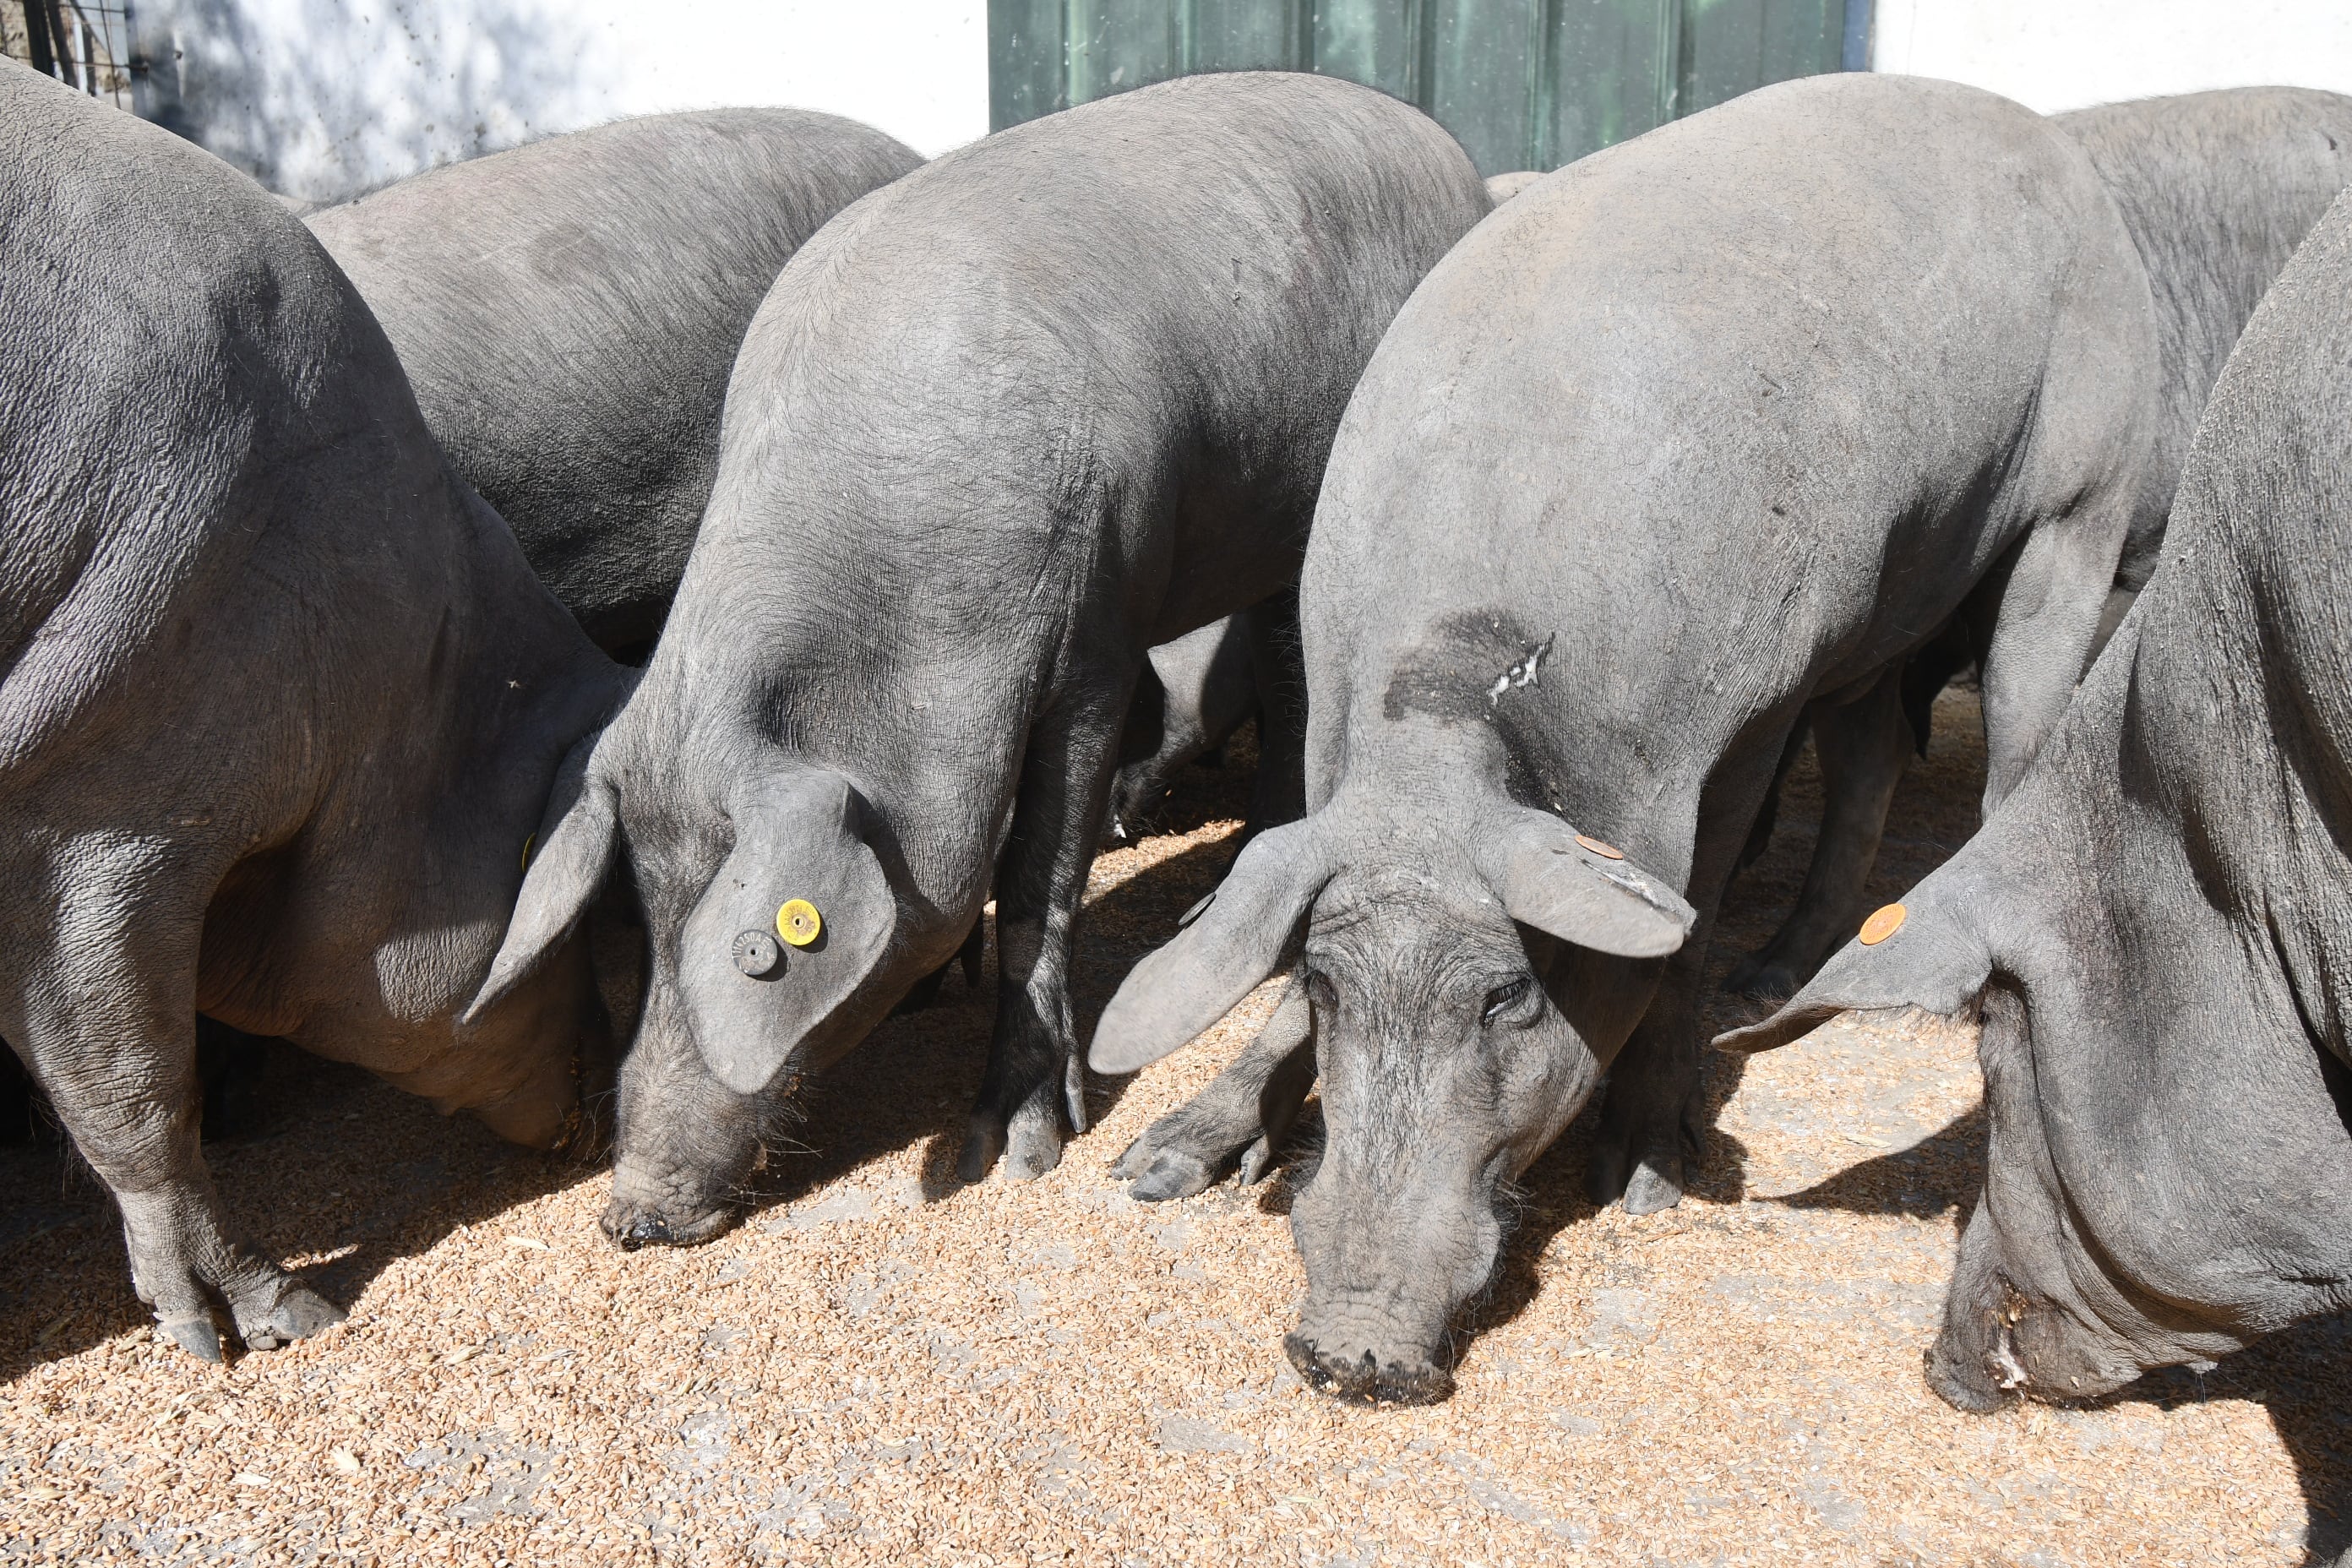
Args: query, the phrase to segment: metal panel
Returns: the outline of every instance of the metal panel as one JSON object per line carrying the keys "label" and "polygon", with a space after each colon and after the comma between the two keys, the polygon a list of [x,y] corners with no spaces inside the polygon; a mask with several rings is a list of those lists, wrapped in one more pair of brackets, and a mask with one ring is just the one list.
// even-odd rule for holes
{"label": "metal panel", "polygon": [[1844,0],[1685,0],[1677,112],[1687,115],[1772,82],[1840,69],[1844,25]]}
{"label": "metal panel", "polygon": [[1426,109],[1457,135],[1484,172],[1550,167],[1773,80],[1853,66],[1867,52],[1872,0],[990,0],[992,123],[998,128],[1119,90],[1195,70],[1307,68],[1374,86]]}
{"label": "metal panel", "polygon": [[1681,7],[1676,0],[1553,0],[1554,13],[1548,37],[1548,100],[1539,126],[1544,135],[1522,167],[1549,169],[1662,124],[1674,116]]}

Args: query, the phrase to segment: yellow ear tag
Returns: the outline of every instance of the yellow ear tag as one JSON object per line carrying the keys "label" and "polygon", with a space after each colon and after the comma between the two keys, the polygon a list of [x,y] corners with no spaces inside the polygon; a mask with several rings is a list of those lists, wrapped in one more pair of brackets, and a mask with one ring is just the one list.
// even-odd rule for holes
{"label": "yellow ear tag", "polygon": [[1905,922],[1907,911],[1902,903],[1893,903],[1882,907],[1870,915],[1860,929],[1859,939],[1863,945],[1873,947],[1895,933]]}
{"label": "yellow ear tag", "polygon": [[822,932],[823,923],[817,909],[806,900],[795,899],[785,902],[779,910],[776,923],[778,932],[782,941],[794,948],[804,948],[815,941]]}
{"label": "yellow ear tag", "polygon": [[1596,838],[1579,833],[1576,837],[1576,843],[1591,853],[1612,860],[1623,860],[1624,854],[1616,847]]}
{"label": "yellow ear tag", "polygon": [[535,839],[535,834],[528,836],[522,849],[520,860],[521,868],[528,871],[531,852]]}

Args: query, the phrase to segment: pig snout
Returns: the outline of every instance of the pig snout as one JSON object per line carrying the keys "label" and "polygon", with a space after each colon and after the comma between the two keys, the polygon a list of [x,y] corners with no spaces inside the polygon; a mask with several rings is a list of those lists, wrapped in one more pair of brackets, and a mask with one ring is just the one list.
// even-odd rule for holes
{"label": "pig snout", "polygon": [[1430,1404],[1451,1394],[1452,1324],[1458,1312],[1486,1287],[1499,1256],[1502,1228],[1490,1205],[1473,1202],[1470,1193],[1455,1194],[1455,1201],[1432,1205],[1427,1190],[1381,1193],[1378,1184],[1347,1182],[1328,1164],[1294,1206],[1293,1222],[1310,1286],[1297,1326],[1284,1341],[1288,1358],[1309,1386],[1345,1400],[1362,1403]]}
{"label": "pig snout", "polygon": [[1449,1396],[1454,1385],[1451,1373],[1440,1363],[1427,1339],[1403,1331],[1386,1302],[1309,1303],[1298,1328],[1284,1337],[1284,1349],[1299,1375],[1311,1388],[1356,1404],[1433,1405]]}
{"label": "pig snout", "polygon": [[2132,1382],[2146,1369],[2121,1336],[2081,1309],[2073,1309],[2022,1288],[2018,1281],[2036,1277],[2012,1267],[1998,1232],[1980,1207],[1965,1232],[1938,1337],[1924,1356],[1924,1374],[1932,1393],[1959,1410],[1980,1414],[1997,1409],[2016,1396],[2063,1401],[2094,1397]]}
{"label": "pig snout", "polygon": [[712,1239],[731,1226],[748,1184],[764,1163],[768,1139],[790,1098],[736,1095],[709,1076],[691,1048],[659,1030],[643,1035],[621,1075],[618,1110],[619,1134],[612,1197],[600,1223],[607,1237],[626,1250],[651,1245],[692,1246]]}
{"label": "pig snout", "polygon": [[693,1246],[713,1239],[731,1226],[737,1211],[730,1190],[713,1194],[698,1183],[681,1183],[674,1173],[646,1170],[640,1162],[625,1161],[615,1167],[614,1194],[599,1222],[607,1237],[624,1249],[633,1251],[649,1245]]}

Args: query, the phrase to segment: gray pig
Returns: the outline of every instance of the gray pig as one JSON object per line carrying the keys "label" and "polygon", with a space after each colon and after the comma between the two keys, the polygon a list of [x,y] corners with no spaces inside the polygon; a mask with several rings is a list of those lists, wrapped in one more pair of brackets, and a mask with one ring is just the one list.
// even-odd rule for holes
{"label": "gray pig", "polygon": [[1177,79],[1025,123],[937,160],[846,210],[792,260],[752,325],[730,386],[719,480],[667,630],[634,699],[568,776],[479,1007],[494,1006],[562,944],[625,850],[652,932],[647,1007],[623,1071],[611,1235],[625,1244],[698,1241],[719,1232],[789,1087],[854,1046],[902,993],[953,953],[995,886],[1002,984],[996,1026],[960,1172],[1043,1173],[1086,1116],[1066,984],[1073,923],[1097,842],[1120,725],[1146,648],[1266,598],[1294,580],[1328,446],[1359,372],[1418,279],[1488,207],[1468,157],[1432,120],[1373,90],[1311,75],[1238,73]]}
{"label": "gray pig", "polygon": [[1257,720],[1258,760],[1242,843],[1268,826],[1297,818],[1301,810],[1305,700],[1297,642],[1295,594],[1286,593],[1151,649],[1139,675],[1121,735],[1120,759],[1104,815],[1103,847],[1109,847],[1139,837],[1165,802],[1181,768],[1219,750],[1248,720]]}
{"label": "gray pig", "polygon": [[1958,855],[1886,913],[1772,1018],[1717,1042],[1747,1052],[1785,1045],[1839,1012],[1919,1006],[1946,1016],[1981,1010],[1980,1055],[1990,1128],[1984,1193],[1964,1233],[1927,1380],[1953,1405],[1990,1410],[2010,1391],[2058,1400],[2096,1396],[2156,1366],[2212,1359],[2297,1319],[2352,1306],[2352,872],[2344,809],[2352,789],[2352,195],[2339,197],[2255,313],[2213,393],[2180,482],[2165,558],[2027,782]]}
{"label": "gray pig", "polygon": [[787,109],[730,109],[626,120],[419,174],[306,220],[359,289],[400,355],[427,423],[456,468],[509,523],[534,568],[602,647],[634,653],[656,636],[680,578],[717,470],[721,405],[733,360],[751,318],[786,261],[835,211],[919,164],[919,155],[877,130],[835,116]]}
{"label": "gray pig", "polygon": [[2148,504],[2155,330],[2146,283],[2115,206],[2077,145],[2011,101],[1955,84],[1854,73],[1771,86],[1571,164],[1507,203],[1431,273],[1368,366],[1333,452],[1299,587],[1309,699],[1307,818],[1260,836],[1191,925],[1134,970],[1103,1016],[1091,1052],[1098,1070],[1128,1072],[1192,1039],[1295,953],[1294,988],[1266,1032],[1194,1106],[1156,1123],[1125,1163],[1214,1168],[1288,1117],[1319,1069],[1328,1140],[1293,1216],[1310,1290],[1288,1352],[1311,1383],[1355,1398],[1431,1400],[1451,1387],[1441,1352],[1455,1313],[1488,1280],[1498,1253],[1497,1191],[1549,1144],[1610,1073],[1591,1184],[1638,1214],[1675,1202],[1698,1082],[1700,986],[1713,912],[1792,723],[1813,696],[1874,683],[1999,561],[2015,562],[1985,682],[1997,800],[2063,712],[2127,528]]}
{"label": "gray pig", "polygon": [[[2352,179],[2352,98],[2307,89],[2267,86],[2112,104],[2056,117],[2055,122],[2084,147],[2118,205],[2147,275],[2157,313],[2161,376],[2151,391],[2158,412],[2158,482],[2167,509],[2205,400],[2247,319],[2307,232]],[[1823,775],[1823,821],[1799,903],[1769,943],[1733,969],[1728,988],[1774,999],[1787,996],[1854,930],[1893,795],[1915,744],[1924,744],[1927,706],[1948,675],[1979,657],[1998,608],[1990,594],[1965,611],[1900,682],[1881,684],[1858,702],[1817,704],[1809,716]],[[2164,536],[2164,509],[2149,511],[2126,542],[2117,587],[2133,592],[2147,581]]]}
{"label": "gray pig", "polygon": [[242,1242],[222,1212],[198,1150],[195,1012],[354,1063],[533,1147],[559,1145],[576,1126],[576,1052],[602,1026],[583,952],[572,942],[496,1006],[457,1020],[487,973],[561,759],[617,705],[624,679],[534,578],[506,527],[444,464],[376,323],[316,241],[258,186],[180,139],[10,63],[0,66],[0,237],[11,301],[0,320],[0,442],[10,455],[0,502],[0,1022],[121,1209],[135,1285],[172,1340],[207,1359],[221,1355],[216,1304],[250,1349],[312,1333],[341,1313]]}

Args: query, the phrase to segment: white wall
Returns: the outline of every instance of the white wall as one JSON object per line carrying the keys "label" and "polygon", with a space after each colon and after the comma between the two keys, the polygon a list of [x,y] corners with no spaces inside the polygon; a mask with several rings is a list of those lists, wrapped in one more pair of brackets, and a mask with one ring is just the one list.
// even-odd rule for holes
{"label": "white wall", "polygon": [[831,110],[872,123],[932,155],[987,131],[985,0],[145,0],[136,7],[133,48],[151,62],[139,107],[289,195],[323,201],[438,163],[629,114],[730,104],[785,104]]}
{"label": "white wall", "polygon": [[2315,87],[2352,93],[2352,0],[1876,0],[1873,68],[1955,79],[1999,91],[2046,113],[2112,100],[2234,86],[2271,84]]}

